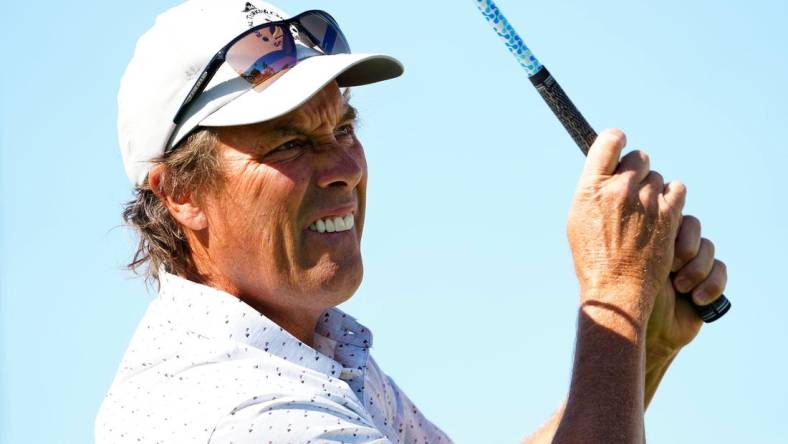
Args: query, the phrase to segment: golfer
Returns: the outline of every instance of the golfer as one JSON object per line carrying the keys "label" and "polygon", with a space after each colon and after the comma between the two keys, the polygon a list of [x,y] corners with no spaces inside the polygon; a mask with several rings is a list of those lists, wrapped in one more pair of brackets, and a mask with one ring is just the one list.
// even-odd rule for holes
{"label": "golfer", "polygon": [[[362,280],[361,240],[365,219],[367,171],[364,149],[354,130],[357,114],[349,99],[349,88],[396,78],[404,72],[401,63],[388,55],[353,53],[336,20],[323,11],[308,11],[292,17],[273,5],[254,0],[190,0],[160,15],[152,28],[141,37],[120,85],[118,129],[125,170],[136,189],[122,216],[140,237],[130,268],[145,274],[160,290],[139,324],[96,419],[96,440],[100,443],[439,443],[451,440],[428,420],[369,354],[374,341],[370,330],[334,307],[352,297]],[[680,182],[665,184],[642,151],[621,155],[627,139],[619,130],[602,131],[590,151],[576,191],[567,229],[580,290],[575,358],[568,397],[551,419],[528,439],[535,443],[631,443],[644,441],[644,411],[665,372],[681,348],[693,339],[703,324],[685,300],[676,298],[676,290],[690,294],[698,304],[708,304],[724,292],[726,267],[714,257],[713,243],[701,237],[699,220],[682,214],[686,191]],[[527,368],[495,369],[527,378]],[[456,402],[474,402],[458,387]]]}

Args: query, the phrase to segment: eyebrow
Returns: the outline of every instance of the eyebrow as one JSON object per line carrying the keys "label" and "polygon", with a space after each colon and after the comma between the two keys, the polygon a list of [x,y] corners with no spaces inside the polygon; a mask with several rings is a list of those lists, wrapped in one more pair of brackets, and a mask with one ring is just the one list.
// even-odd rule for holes
{"label": "eyebrow", "polygon": [[[302,128],[289,123],[282,122],[284,123],[274,126],[269,132],[279,137],[288,136],[305,136],[306,132]],[[339,124],[358,121],[358,110],[348,103],[342,116],[339,120]]]}

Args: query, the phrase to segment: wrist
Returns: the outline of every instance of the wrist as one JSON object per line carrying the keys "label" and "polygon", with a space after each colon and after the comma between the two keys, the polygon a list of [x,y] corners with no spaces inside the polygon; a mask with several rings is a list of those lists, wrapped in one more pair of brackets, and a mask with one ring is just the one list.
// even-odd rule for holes
{"label": "wrist", "polygon": [[643,288],[635,286],[606,286],[587,289],[581,293],[581,311],[598,323],[617,332],[641,345],[645,344],[648,319],[653,305],[654,298]]}
{"label": "wrist", "polygon": [[[624,292],[656,296],[661,287],[658,283],[653,281],[648,273],[644,273],[643,265],[632,265],[627,267],[611,265],[604,267],[600,265],[595,267],[588,267],[584,270],[576,266],[575,269],[582,293],[597,294],[602,292],[613,293],[619,293]],[[599,270],[601,268],[604,272],[592,272],[588,268]]]}

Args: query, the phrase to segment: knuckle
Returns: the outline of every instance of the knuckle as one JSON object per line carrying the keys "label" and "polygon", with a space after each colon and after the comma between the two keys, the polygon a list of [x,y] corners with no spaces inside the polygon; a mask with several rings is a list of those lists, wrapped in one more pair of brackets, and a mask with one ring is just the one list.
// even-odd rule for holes
{"label": "knuckle", "polygon": [[688,269],[683,273],[685,278],[692,282],[697,283],[703,280],[707,276],[700,268],[696,267],[692,267]]}
{"label": "knuckle", "polygon": [[701,249],[707,251],[709,256],[713,257],[715,253],[715,246],[713,242],[706,238],[702,238],[701,241]]}
{"label": "knuckle", "polygon": [[657,198],[658,192],[651,186],[642,186],[639,188],[638,195],[639,199],[644,206],[644,207],[649,208],[655,213],[658,213],[661,209],[658,202]]}
{"label": "knuckle", "polygon": [[727,276],[727,266],[723,261],[717,260],[715,258],[715,262],[714,266],[719,269],[721,275],[728,277]]}
{"label": "knuckle", "polygon": [[686,185],[681,181],[676,180],[678,181],[675,181],[671,182],[671,190],[677,193],[679,196],[686,197],[687,191],[688,191]]}
{"label": "knuckle", "polygon": [[680,224],[679,213],[679,209],[674,206],[670,205],[661,205],[658,201],[657,203],[658,213],[660,217],[669,222],[671,229],[675,229],[678,231]]}
{"label": "knuckle", "polygon": [[[630,168],[623,168],[615,173],[616,176],[621,178],[629,184],[632,184],[636,182],[637,173],[636,169]],[[624,162],[632,164],[628,162],[626,158],[622,161],[622,165]]]}
{"label": "knuckle", "polygon": [[678,259],[684,263],[688,262],[696,256],[697,252],[690,244],[684,243],[679,243],[676,247],[676,254],[675,254]]}
{"label": "knuckle", "polygon": [[693,228],[697,227],[699,229],[701,226],[700,220],[696,217],[692,215],[684,215],[683,217],[682,224],[684,224],[689,227]]}
{"label": "knuckle", "polygon": [[651,182],[659,186],[660,190],[661,190],[664,185],[664,179],[662,175],[659,172],[655,171],[651,171],[649,174]]}
{"label": "knuckle", "polygon": [[649,164],[650,162],[650,158],[648,154],[644,151],[640,150],[634,150],[627,155],[638,161],[639,164]]}
{"label": "knuckle", "polygon": [[617,128],[611,128],[606,130],[601,134],[611,142],[621,146],[625,146],[627,139],[625,133],[621,130]]}

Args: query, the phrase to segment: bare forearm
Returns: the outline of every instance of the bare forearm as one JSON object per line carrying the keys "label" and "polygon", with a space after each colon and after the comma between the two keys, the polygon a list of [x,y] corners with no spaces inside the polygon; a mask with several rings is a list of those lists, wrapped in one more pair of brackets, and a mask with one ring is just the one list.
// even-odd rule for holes
{"label": "bare forearm", "polygon": [[601,133],[589,150],[567,223],[567,234],[581,291],[581,303],[574,363],[569,393],[565,406],[530,442],[548,441],[553,425],[556,429],[550,443],[644,443],[644,412],[646,403],[667,368],[667,363],[653,362],[654,372],[646,394],[646,330],[656,305],[661,306],[660,319],[667,317],[667,322],[655,322],[651,335],[667,338],[666,343],[675,342],[672,326],[668,303],[673,301],[665,289],[674,261],[676,241],[687,190],[680,182],[665,184],[661,174],[651,170],[648,155],[637,150],[620,157],[627,140],[621,131],[609,130]]}
{"label": "bare forearm", "polygon": [[645,390],[644,384],[645,358],[645,343],[638,327],[624,314],[611,308],[587,305],[581,311],[578,323],[578,332],[572,380],[568,400],[544,426],[525,442],[532,444],[574,442],[597,443],[622,442],[634,443],[642,442],[644,434],[643,418]]}
{"label": "bare forearm", "polygon": [[[659,384],[668,368],[678,353],[678,350],[647,343],[646,356],[645,391],[644,408],[647,408],[657,389]],[[563,419],[564,412],[566,407],[566,400],[540,428],[525,440],[523,444],[548,444],[552,443],[556,432]]]}

